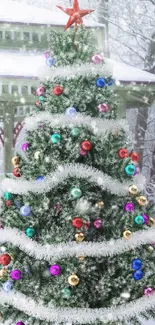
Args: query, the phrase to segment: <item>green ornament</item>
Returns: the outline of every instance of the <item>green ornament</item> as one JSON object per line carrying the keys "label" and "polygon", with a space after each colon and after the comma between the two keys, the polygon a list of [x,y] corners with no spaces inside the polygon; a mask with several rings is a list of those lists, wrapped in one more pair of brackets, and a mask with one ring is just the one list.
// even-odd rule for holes
{"label": "green ornament", "polygon": [[41,103],[45,102],[45,97],[43,96],[39,96],[39,99]]}
{"label": "green ornament", "polygon": [[66,288],[65,288],[60,292],[62,293],[62,297],[67,299],[68,298],[71,296],[71,292],[70,289]]}
{"label": "green ornament", "polygon": [[139,216],[136,216],[134,220],[137,225],[141,225],[144,224],[144,220],[145,221],[142,215],[137,215]]}
{"label": "green ornament", "polygon": [[71,135],[75,137],[78,137],[80,133],[80,132],[79,128],[76,128],[76,127],[71,130]]}
{"label": "green ornament", "polygon": [[32,238],[35,234],[35,229],[32,227],[28,227],[25,232],[28,237]]}
{"label": "green ornament", "polygon": [[73,188],[72,188],[70,192],[70,194],[73,199],[77,199],[81,197],[82,195],[82,191],[77,187]]}
{"label": "green ornament", "polygon": [[5,200],[9,200],[12,199],[12,194],[8,192],[4,192],[4,196]]}
{"label": "green ornament", "polygon": [[51,139],[52,143],[56,144],[60,143],[62,138],[60,134],[56,133],[52,135],[51,134]]}

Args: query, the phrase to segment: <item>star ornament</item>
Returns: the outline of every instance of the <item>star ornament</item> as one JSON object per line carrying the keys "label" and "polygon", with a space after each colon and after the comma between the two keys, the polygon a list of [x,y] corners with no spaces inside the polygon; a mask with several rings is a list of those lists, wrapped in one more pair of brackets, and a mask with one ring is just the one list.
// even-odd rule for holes
{"label": "star ornament", "polygon": [[74,8],[65,8],[60,6],[56,6],[63,11],[68,15],[70,16],[70,17],[65,28],[66,31],[71,25],[73,25],[75,23],[76,28],[78,24],[79,24],[83,25],[83,21],[82,17],[83,17],[89,14],[95,10],[88,10],[90,9],[86,10],[87,9],[83,10],[81,9],[80,11],[78,0],[74,0],[73,7]]}

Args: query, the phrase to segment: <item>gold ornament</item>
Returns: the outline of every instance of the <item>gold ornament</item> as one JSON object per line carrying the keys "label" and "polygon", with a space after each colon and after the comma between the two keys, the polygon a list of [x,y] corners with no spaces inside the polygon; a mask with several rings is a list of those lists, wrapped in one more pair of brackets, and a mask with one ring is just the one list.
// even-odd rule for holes
{"label": "gold ornament", "polygon": [[40,157],[41,153],[42,152],[39,151],[35,152],[34,157],[37,161]]}
{"label": "gold ornament", "polygon": [[18,167],[19,165],[19,161],[20,163],[19,157],[15,156],[16,157],[13,157],[11,161],[14,166]]}
{"label": "gold ornament", "polygon": [[154,250],[153,246],[148,246],[147,250],[150,252],[151,255],[154,251]]}
{"label": "gold ornament", "polygon": [[12,262],[15,258],[15,255],[14,254],[10,254],[9,252],[9,257],[10,255]]}
{"label": "gold ornament", "polygon": [[6,269],[1,269],[0,272],[0,279],[2,279],[8,276],[8,273]]}
{"label": "gold ornament", "polygon": [[77,242],[82,242],[83,241],[85,237],[83,233],[82,232],[80,233],[75,234],[75,238]]}
{"label": "gold ornament", "polygon": [[68,278],[68,283],[73,286],[77,286],[78,285],[80,280],[77,275],[73,274],[74,275],[70,275]]}
{"label": "gold ornament", "polygon": [[80,256],[77,258],[81,261],[84,261],[85,260],[85,256]]}
{"label": "gold ornament", "polygon": [[132,234],[129,230],[125,230],[123,233],[123,238],[126,239],[130,239]]}
{"label": "gold ornament", "polygon": [[146,198],[147,197],[141,196],[139,197],[137,197],[136,200],[140,206],[144,206],[148,204],[148,202]]}
{"label": "gold ornament", "polygon": [[138,190],[137,186],[133,185],[132,184],[129,188],[129,193],[133,195],[137,195],[138,191]]}
{"label": "gold ornament", "polygon": [[0,311],[0,319],[4,318],[3,317],[2,313]]}
{"label": "gold ornament", "polygon": [[149,218],[148,226],[152,227],[153,226],[155,225],[155,220],[153,218]]}
{"label": "gold ornament", "polygon": [[98,202],[95,204],[96,209],[97,208],[101,208],[100,209],[104,206],[104,202],[102,201]]}

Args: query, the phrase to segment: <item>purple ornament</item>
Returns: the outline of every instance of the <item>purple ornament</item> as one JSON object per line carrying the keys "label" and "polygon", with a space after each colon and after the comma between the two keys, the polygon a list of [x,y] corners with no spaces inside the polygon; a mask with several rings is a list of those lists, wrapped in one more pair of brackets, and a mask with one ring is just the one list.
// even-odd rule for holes
{"label": "purple ornament", "polygon": [[44,54],[46,59],[49,58],[50,54],[50,52],[51,51],[47,50],[46,51]]}
{"label": "purple ornament", "polygon": [[133,176],[137,176],[135,175],[139,174],[139,167],[136,167],[136,169],[133,175]]}
{"label": "purple ornament", "polygon": [[10,274],[11,278],[14,280],[20,280],[22,276],[22,274],[20,270],[16,269],[17,270],[13,270]]}
{"label": "purple ornament", "polygon": [[21,148],[23,150],[21,151],[26,151],[28,149],[29,145],[29,143],[24,143]]}
{"label": "purple ornament", "polygon": [[98,110],[101,112],[106,112],[110,110],[110,106],[108,104],[104,103],[103,103],[99,105],[98,106]]}
{"label": "purple ornament", "polygon": [[93,223],[95,228],[100,229],[102,226],[102,220],[100,219],[98,219],[93,222],[95,223]]}
{"label": "purple ornament", "polygon": [[15,324],[17,325],[26,325],[21,321],[17,323]]}
{"label": "purple ornament", "polygon": [[82,156],[86,156],[87,154],[87,152],[81,148],[80,149],[80,155]]}
{"label": "purple ornament", "polygon": [[154,292],[154,289],[151,287],[147,287],[149,288],[145,288],[144,291],[144,295],[148,296]]}
{"label": "purple ornament", "polygon": [[142,214],[142,215],[144,219],[144,224],[147,224],[149,221],[149,217],[146,215]]}
{"label": "purple ornament", "polygon": [[51,275],[56,276],[57,276],[61,273],[61,269],[59,265],[55,264],[51,266],[49,270],[51,274]]}
{"label": "purple ornament", "polygon": [[152,243],[150,244],[155,247],[155,242],[154,242]]}
{"label": "purple ornament", "polygon": [[124,208],[126,212],[133,212],[135,210],[134,206],[131,202],[127,202],[129,203],[126,203]]}

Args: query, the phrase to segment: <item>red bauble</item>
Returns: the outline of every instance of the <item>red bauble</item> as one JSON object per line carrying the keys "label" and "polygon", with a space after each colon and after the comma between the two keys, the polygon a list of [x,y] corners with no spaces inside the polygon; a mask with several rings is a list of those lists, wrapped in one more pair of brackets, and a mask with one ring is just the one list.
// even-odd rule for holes
{"label": "red bauble", "polygon": [[92,148],[92,143],[90,141],[86,140],[81,143],[81,148],[85,151],[90,151]]}
{"label": "red bauble", "polygon": [[53,93],[56,95],[61,95],[63,93],[64,89],[60,86],[56,86],[53,90]]}
{"label": "red bauble", "polygon": [[13,175],[16,177],[21,177],[21,174],[19,168],[17,167],[18,168],[14,168],[13,171]]}
{"label": "red bauble", "polygon": [[133,162],[134,161],[139,162],[140,158],[138,153],[134,152],[133,151],[130,155],[130,156]]}
{"label": "red bauble", "polygon": [[7,200],[6,202],[5,200],[5,205],[8,207],[12,205],[12,201],[11,200]]}
{"label": "red bauble", "polygon": [[124,148],[120,149],[118,153],[119,157],[123,159],[123,158],[127,158],[129,155],[128,150]]}
{"label": "red bauble", "polygon": [[11,262],[11,258],[8,254],[4,254],[0,256],[0,262],[1,264],[6,266],[7,265]]}
{"label": "red bauble", "polygon": [[35,104],[36,104],[37,107],[41,107],[41,103],[40,100],[37,100]]}
{"label": "red bauble", "polygon": [[81,218],[77,217],[72,220],[72,224],[74,227],[79,229],[80,228],[83,226],[83,222]]}

